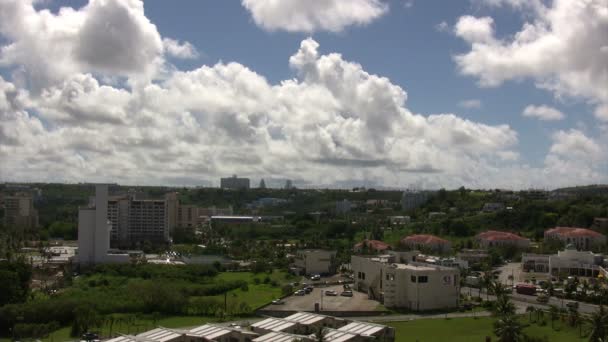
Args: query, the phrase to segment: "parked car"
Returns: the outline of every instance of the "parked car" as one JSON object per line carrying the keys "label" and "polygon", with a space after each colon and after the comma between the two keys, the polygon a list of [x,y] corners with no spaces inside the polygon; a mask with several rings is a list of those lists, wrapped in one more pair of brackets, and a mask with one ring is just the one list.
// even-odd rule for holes
{"label": "parked car", "polygon": [[320,280],[321,278],[322,277],[318,274],[314,274],[316,275],[312,275],[310,278],[311,280],[316,281]]}
{"label": "parked car", "polygon": [[304,296],[306,294],[304,290],[298,290],[294,292],[294,295],[299,296]]}
{"label": "parked car", "polygon": [[271,302],[274,305],[281,305],[286,303],[282,300],[280,299],[276,299]]}
{"label": "parked car", "polygon": [[314,287],[310,286],[308,286],[303,289],[307,295],[308,294],[311,293],[314,289]]}
{"label": "parked car", "polygon": [[579,302],[575,301],[571,301],[566,304],[567,307],[573,309],[578,309],[579,305]]}
{"label": "parked car", "polygon": [[350,297],[354,296],[353,295],[353,292],[350,290],[345,290],[347,291],[343,291],[341,294],[341,296]]}
{"label": "parked car", "polygon": [[333,290],[325,290],[324,292],[326,296],[337,296],[337,291]]}

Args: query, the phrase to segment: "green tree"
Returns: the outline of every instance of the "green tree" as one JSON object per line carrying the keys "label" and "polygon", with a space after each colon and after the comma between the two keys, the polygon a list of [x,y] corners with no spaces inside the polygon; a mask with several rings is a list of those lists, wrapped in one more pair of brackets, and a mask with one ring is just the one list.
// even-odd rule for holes
{"label": "green tree", "polygon": [[512,315],[507,315],[498,319],[494,324],[494,332],[498,338],[498,342],[515,342],[524,341],[525,337],[523,330],[524,326]]}
{"label": "green tree", "polygon": [[511,302],[509,297],[505,295],[501,296],[499,296],[494,304],[493,311],[494,315],[503,317],[513,315],[515,312],[515,305]]}
{"label": "green tree", "polygon": [[608,313],[601,304],[597,311],[593,312],[586,318],[586,322],[589,326],[588,342],[604,342],[608,333]]}

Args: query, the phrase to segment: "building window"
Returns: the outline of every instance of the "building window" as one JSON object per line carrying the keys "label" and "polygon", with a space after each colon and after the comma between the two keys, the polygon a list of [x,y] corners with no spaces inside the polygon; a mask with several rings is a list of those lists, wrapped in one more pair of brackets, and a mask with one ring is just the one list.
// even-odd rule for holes
{"label": "building window", "polygon": [[416,276],[412,275],[411,277],[411,281],[412,283],[416,283]]}
{"label": "building window", "polygon": [[421,283],[428,283],[428,276],[419,276],[418,278],[418,282]]}

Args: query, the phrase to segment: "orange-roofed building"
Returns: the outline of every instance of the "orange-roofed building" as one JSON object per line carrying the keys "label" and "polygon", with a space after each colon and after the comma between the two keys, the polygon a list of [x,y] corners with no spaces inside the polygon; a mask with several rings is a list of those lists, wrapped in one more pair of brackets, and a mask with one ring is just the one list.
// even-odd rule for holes
{"label": "orange-roofed building", "polygon": [[606,236],[602,234],[592,230],[584,228],[568,227],[557,227],[545,231],[544,236],[545,239],[557,239],[568,245],[572,245],[581,250],[589,250],[593,246],[606,244]]}
{"label": "orange-roofed building", "polygon": [[384,252],[393,248],[388,244],[382,241],[376,240],[370,240],[366,239],[361,242],[355,244],[353,249],[355,253],[360,253],[366,250],[369,252]]}
{"label": "orange-roofed building", "polygon": [[401,240],[401,244],[411,249],[417,249],[440,252],[443,253],[450,251],[451,247],[450,241],[443,239],[433,235],[425,234],[418,234],[416,235],[411,235],[406,237]]}
{"label": "orange-roofed building", "polygon": [[512,246],[523,249],[530,247],[530,240],[522,237],[516,234],[510,232],[502,231],[489,230],[476,235],[475,239],[478,245],[483,248],[488,248],[504,246]]}

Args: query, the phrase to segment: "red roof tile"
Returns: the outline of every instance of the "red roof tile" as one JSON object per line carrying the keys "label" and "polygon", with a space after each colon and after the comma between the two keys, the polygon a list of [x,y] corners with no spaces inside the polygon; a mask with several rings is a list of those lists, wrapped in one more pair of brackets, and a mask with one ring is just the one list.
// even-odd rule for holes
{"label": "red roof tile", "polygon": [[376,240],[369,240],[365,239],[365,240],[361,242],[356,244],[354,247],[355,249],[360,248],[362,248],[364,243],[366,244],[367,248],[379,251],[389,249],[392,247],[390,245],[382,241]]}
{"label": "red roof tile", "polygon": [[508,241],[523,240],[527,240],[527,239],[513,233],[509,232],[502,231],[488,230],[490,231],[483,232],[475,236],[479,239],[487,240],[492,241]]}
{"label": "red roof tile", "polygon": [[545,234],[555,234],[560,235],[566,237],[603,237],[604,235],[592,230],[584,228],[570,227],[556,227],[546,231]]}
{"label": "red roof tile", "polygon": [[427,244],[445,244],[449,243],[449,241],[438,237],[433,235],[423,234],[418,234],[416,235],[412,235],[408,236],[403,239],[402,238],[402,243],[406,243]]}

